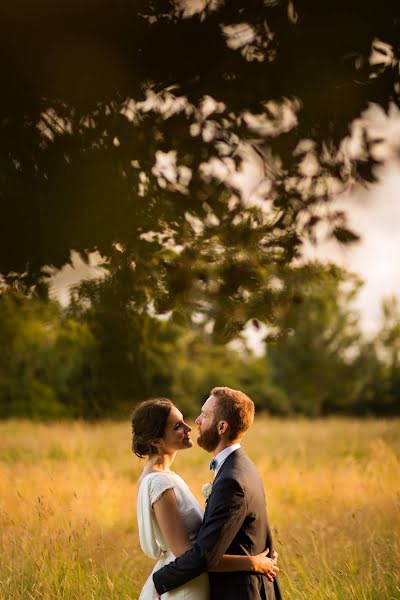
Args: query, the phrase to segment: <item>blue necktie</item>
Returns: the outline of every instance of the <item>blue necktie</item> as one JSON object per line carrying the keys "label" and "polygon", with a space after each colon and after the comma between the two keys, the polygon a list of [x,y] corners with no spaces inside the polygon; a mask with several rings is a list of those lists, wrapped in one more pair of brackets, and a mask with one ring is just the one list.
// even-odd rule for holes
{"label": "blue necktie", "polygon": [[209,465],[209,469],[213,471],[216,469],[217,465],[217,461],[213,458],[210,462]]}

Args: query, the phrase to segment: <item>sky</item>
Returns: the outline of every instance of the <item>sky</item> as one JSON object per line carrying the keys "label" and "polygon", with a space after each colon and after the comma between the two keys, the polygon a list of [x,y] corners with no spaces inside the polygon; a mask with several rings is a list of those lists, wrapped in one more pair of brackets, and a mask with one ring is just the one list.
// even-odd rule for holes
{"label": "sky", "polygon": [[77,252],[71,251],[71,264],[68,264],[54,274],[51,279],[51,295],[56,298],[64,305],[68,305],[70,297],[70,288],[83,279],[87,279],[97,277],[101,277],[104,273],[102,269],[97,266],[101,261],[101,257],[99,253],[95,252],[89,255],[89,260],[88,264],[83,261]]}
{"label": "sky", "polygon": [[384,164],[375,171],[379,181],[367,189],[359,187],[351,196],[344,197],[340,200],[349,217],[349,222],[361,237],[360,242],[349,247],[344,247],[333,243],[322,245],[313,251],[316,257],[330,259],[361,275],[365,283],[356,303],[361,313],[363,330],[368,334],[373,334],[379,328],[381,321],[381,304],[383,299],[395,295],[400,300],[400,110],[396,105],[390,104],[387,113],[377,104],[370,104],[366,111],[352,124],[352,134],[349,140],[351,145],[365,126],[371,140],[376,140],[371,150],[374,157]]}
{"label": "sky", "polygon": [[[333,240],[320,242],[315,246],[306,243],[303,250],[303,256],[308,259],[334,262],[347,269],[360,275],[364,282],[363,286],[355,301],[354,308],[360,312],[360,323],[365,337],[372,337],[381,327],[381,304],[384,298],[396,296],[400,302],[400,163],[393,160],[379,174],[379,182],[370,186],[369,189],[360,188],[337,200],[337,206],[343,207],[346,211],[350,228],[360,236],[360,241],[350,245],[343,245]],[[267,330],[263,327],[257,330],[249,324],[245,330],[247,344],[256,354],[261,355],[264,350],[263,339]]]}
{"label": "sky", "polygon": [[382,300],[386,297],[394,295],[400,299],[400,164],[392,161],[380,174],[380,182],[371,186],[368,190],[360,188],[349,197],[343,197],[341,204],[347,211],[350,225],[361,237],[361,241],[350,246],[343,246],[333,241],[322,244],[317,247],[307,247],[307,256],[324,260],[331,260],[350,270],[359,274],[365,282],[356,303],[361,313],[363,330],[368,334],[372,334],[379,328],[381,312],[380,308]]}

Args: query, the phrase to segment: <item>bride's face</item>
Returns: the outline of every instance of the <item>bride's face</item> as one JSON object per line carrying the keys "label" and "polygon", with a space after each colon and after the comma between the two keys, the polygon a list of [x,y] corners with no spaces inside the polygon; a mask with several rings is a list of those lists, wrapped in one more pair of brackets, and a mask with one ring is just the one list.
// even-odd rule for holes
{"label": "bride's face", "polygon": [[192,440],[190,438],[191,427],[185,423],[182,413],[174,406],[173,406],[168,417],[163,437],[160,442],[161,442],[159,447],[166,452],[181,450],[191,448],[193,444]]}

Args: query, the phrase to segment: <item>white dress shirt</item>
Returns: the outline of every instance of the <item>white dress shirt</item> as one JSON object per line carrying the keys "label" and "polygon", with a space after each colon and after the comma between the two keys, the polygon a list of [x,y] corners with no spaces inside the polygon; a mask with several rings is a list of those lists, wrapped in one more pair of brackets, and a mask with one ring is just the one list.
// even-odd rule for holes
{"label": "white dress shirt", "polygon": [[218,472],[222,465],[230,454],[235,451],[242,446],[241,445],[240,443],[237,443],[227,447],[218,453],[216,457],[214,457],[215,465],[215,470],[214,468],[215,476],[216,476]]}

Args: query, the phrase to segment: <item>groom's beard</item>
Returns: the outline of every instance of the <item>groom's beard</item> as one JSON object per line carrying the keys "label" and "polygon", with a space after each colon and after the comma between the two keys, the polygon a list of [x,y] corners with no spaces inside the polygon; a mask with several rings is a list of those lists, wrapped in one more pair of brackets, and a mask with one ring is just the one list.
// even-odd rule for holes
{"label": "groom's beard", "polygon": [[220,441],[220,437],[218,433],[217,427],[217,423],[215,421],[209,429],[200,433],[197,439],[197,444],[202,448],[208,452],[212,452],[218,445]]}

